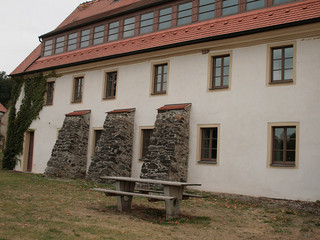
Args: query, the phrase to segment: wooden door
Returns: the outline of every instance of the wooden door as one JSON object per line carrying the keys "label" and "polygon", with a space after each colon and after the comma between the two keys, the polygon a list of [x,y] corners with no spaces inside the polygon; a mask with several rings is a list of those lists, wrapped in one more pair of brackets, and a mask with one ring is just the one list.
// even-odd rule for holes
{"label": "wooden door", "polygon": [[30,172],[32,171],[33,159],[34,140],[34,133],[35,132],[32,131],[28,132],[29,142],[28,152],[27,163],[27,171]]}

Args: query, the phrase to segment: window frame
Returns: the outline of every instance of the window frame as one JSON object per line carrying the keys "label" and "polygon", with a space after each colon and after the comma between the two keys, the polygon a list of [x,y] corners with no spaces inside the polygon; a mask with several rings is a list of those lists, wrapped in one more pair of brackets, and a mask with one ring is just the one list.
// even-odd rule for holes
{"label": "window frame", "polygon": [[91,156],[93,156],[95,154],[97,145],[97,136],[96,134],[99,130],[100,134],[100,138],[98,139],[100,139],[104,129],[103,127],[95,127],[97,128],[92,128],[93,131],[91,132],[93,133],[92,136],[92,147]]}
{"label": "window frame", "polygon": [[[66,46],[67,44],[66,48],[67,52],[69,52],[74,51],[78,49],[78,42],[79,36],[79,32],[70,32],[72,33],[68,33],[67,36],[67,42]],[[76,35],[76,37],[74,38],[70,38],[71,35]],[[75,40],[75,43],[71,43],[71,41],[72,41]],[[74,46],[76,46],[72,49],[69,48],[72,47]]]}
{"label": "window frame", "polygon": [[[268,123],[268,156],[267,167],[272,167],[272,168],[277,167],[284,168],[282,167],[294,168],[298,168],[299,158],[299,133],[300,129],[299,126],[299,122],[271,122],[273,123]],[[295,127],[296,131],[295,144],[295,161],[293,162],[288,161],[284,160],[283,162],[273,161],[274,153],[274,129],[277,128],[293,128],[291,127]]]}
{"label": "window frame", "polygon": [[[194,6],[194,0],[188,0],[190,1],[186,1],[178,3],[177,2],[176,11],[176,25],[177,27],[181,26],[185,26],[193,23],[194,17],[194,8],[197,6]],[[186,4],[190,4],[191,2],[191,15],[184,16],[180,16],[179,18],[179,13],[188,11],[190,8],[182,10],[179,11],[179,6],[185,5]],[[184,23],[180,23],[179,25],[179,20],[182,19],[189,18],[189,17],[191,18],[190,22]]]}
{"label": "window frame", "polygon": [[[44,41],[43,50],[43,57],[45,57],[50,56],[54,54],[55,46],[55,39],[53,38],[49,39],[48,39]],[[49,42],[51,41],[51,43],[47,45],[45,45]],[[49,52],[47,55],[46,52]]]}
{"label": "window frame", "polygon": [[[81,49],[86,48],[91,46],[91,40],[93,32],[91,27],[87,27],[89,28],[84,28],[80,30],[79,38],[80,36],[79,45],[79,49]],[[85,35],[83,35],[83,31],[84,33],[85,31],[89,31],[89,34]],[[87,40],[83,40],[83,37],[85,37],[87,36],[90,38]],[[85,44],[87,41],[88,45],[86,46],[82,46],[82,45],[85,41]]]}
{"label": "window frame", "polygon": [[[66,36],[68,35],[59,35],[61,36],[56,36],[54,43],[54,53],[55,55],[64,53],[65,52],[66,44]],[[58,42],[59,37],[60,38],[63,38],[63,40]],[[63,44],[60,46],[58,46],[58,44]],[[59,51],[59,52],[57,51],[58,49]]]}
{"label": "window frame", "polygon": [[[106,24],[104,23],[100,24],[99,24],[92,27],[93,31],[92,29],[92,46],[100,45],[101,44],[105,43],[106,31]],[[103,27],[103,30],[101,31],[97,31],[97,32],[95,30],[100,27]],[[100,33],[102,32],[103,34],[103,35],[99,37],[96,37],[96,35]],[[98,39],[102,39],[102,42],[94,42]]]}
{"label": "window frame", "polygon": [[[109,100],[116,99],[117,94],[117,90],[119,75],[119,70],[117,69],[113,69],[104,72],[104,80],[103,95],[103,99],[105,100]],[[116,84],[115,88],[112,88],[112,92],[114,92],[114,96],[109,96],[107,95],[108,83],[108,74],[113,74],[111,73],[116,73],[117,76],[115,82],[116,80]]]}
{"label": "window frame", "polygon": [[[142,126],[144,127],[139,127],[140,136],[139,143],[139,154],[138,158],[140,161],[144,161],[146,159],[143,155],[145,147],[144,144],[145,143],[144,138],[144,131],[147,130],[151,130],[151,132],[150,139],[152,136],[152,132],[154,128],[154,126]],[[150,141],[149,144],[150,146]]]}
{"label": "window frame", "polygon": [[[209,53],[208,56],[208,84],[207,88],[209,92],[212,91],[220,91],[231,90],[232,76],[232,64],[233,56],[232,51],[223,51],[221,52]],[[224,56],[229,56],[229,71],[228,86],[216,87],[214,85],[214,79],[215,75],[214,70],[214,59],[217,58],[222,57],[226,57]]]}
{"label": "window frame", "polygon": [[[169,61],[164,61],[160,62],[152,63],[152,67],[151,74],[152,72],[151,80],[152,78],[151,85],[151,95],[164,95],[168,93],[169,72]],[[160,91],[156,91],[156,81],[157,69],[159,66],[163,66],[165,65],[167,66],[166,81],[165,83],[163,80],[163,72],[161,75],[161,89]],[[164,92],[163,90],[163,84],[166,83],[166,88]]]}
{"label": "window frame", "polygon": [[[199,124],[197,127],[198,131],[197,135],[198,137],[197,155],[196,160],[197,158],[197,164],[204,164],[217,165],[219,164],[220,156],[220,132],[220,124]],[[216,157],[215,161],[214,159],[207,160],[202,158],[202,142],[203,130],[206,129],[215,129],[213,128],[217,129],[217,140],[216,153]]]}
{"label": "window frame", "polygon": [[[279,86],[292,85],[296,84],[296,50],[297,52],[296,45],[296,41],[292,41],[294,42],[287,42],[267,45],[267,86]],[[293,49],[292,78],[292,80],[277,80],[273,81],[272,79],[273,69],[273,49],[285,48],[288,47],[292,47]],[[285,70],[281,68],[282,69],[281,71]]]}
{"label": "window frame", "polygon": [[[72,101],[70,102],[75,103],[82,103],[83,99],[84,87],[84,75],[80,75],[78,76],[74,76],[73,79],[73,86]],[[80,91],[80,95],[82,95],[78,98],[80,99],[76,98],[76,95],[78,92],[79,87],[77,87],[78,85],[76,81],[79,79],[83,79],[81,81]]]}
{"label": "window frame", "polygon": [[[45,104],[43,105],[48,106],[53,105],[54,97],[55,84],[55,80],[51,81],[47,81],[46,86],[45,100]],[[49,96],[48,92],[49,92],[48,88],[49,90],[49,84],[53,84],[51,96],[51,101],[48,101]]]}

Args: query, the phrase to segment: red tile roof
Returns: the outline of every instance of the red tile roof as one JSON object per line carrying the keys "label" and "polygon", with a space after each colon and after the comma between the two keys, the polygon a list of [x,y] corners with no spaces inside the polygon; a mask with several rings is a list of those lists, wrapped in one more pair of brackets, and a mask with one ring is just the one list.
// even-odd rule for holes
{"label": "red tile roof", "polygon": [[123,113],[127,112],[131,112],[135,111],[135,108],[131,108],[127,109],[116,109],[112,111],[107,112],[108,114]]}
{"label": "red tile roof", "polygon": [[76,111],[66,114],[66,116],[79,116],[84,115],[91,112],[91,110],[79,110],[81,111]]}
{"label": "red tile roof", "polygon": [[7,110],[0,102],[0,112],[1,112],[5,113]]}
{"label": "red tile roof", "polygon": [[114,14],[137,8],[151,4],[159,2],[159,0],[121,0],[116,2],[113,0],[94,0],[92,1],[88,1],[81,4],[53,31],[47,34],[50,34],[60,30],[69,28],[77,26],[77,25],[100,19],[103,19]]}
{"label": "red tile roof", "polygon": [[175,110],[180,110],[184,109],[192,104],[190,103],[187,103],[183,104],[174,104],[164,105],[164,106],[157,109],[159,111]]}
{"label": "red tile roof", "polygon": [[55,69],[74,65],[103,60],[136,53],[187,44],[191,44],[200,41],[206,41],[213,40],[238,34],[247,34],[254,31],[258,31],[275,29],[278,26],[286,26],[290,24],[298,24],[302,22],[315,21],[320,21],[320,0],[306,0],[304,1],[282,5],[275,7],[263,9],[211,20],[177,28],[157,32],[131,38],[108,43],[97,46],[52,56],[39,58],[41,49],[38,48],[21,64],[11,73],[12,75],[30,72]]}

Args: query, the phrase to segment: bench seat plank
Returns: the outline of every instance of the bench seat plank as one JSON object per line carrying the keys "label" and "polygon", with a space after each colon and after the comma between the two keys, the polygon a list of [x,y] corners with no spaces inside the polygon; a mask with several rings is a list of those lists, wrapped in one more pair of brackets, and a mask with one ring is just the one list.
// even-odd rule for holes
{"label": "bench seat plank", "polygon": [[109,193],[116,196],[133,196],[144,197],[152,199],[165,200],[173,200],[176,198],[174,197],[159,195],[145,194],[133,192],[129,192],[113,190],[108,189],[94,188],[90,190],[103,192],[105,193]]}

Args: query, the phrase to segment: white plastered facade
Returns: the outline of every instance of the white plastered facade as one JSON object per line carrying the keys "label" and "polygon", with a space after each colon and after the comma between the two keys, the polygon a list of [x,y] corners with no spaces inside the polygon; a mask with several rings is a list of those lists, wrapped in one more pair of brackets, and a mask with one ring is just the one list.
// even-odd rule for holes
{"label": "white plastered facade", "polygon": [[[273,38],[268,39],[266,34],[256,34],[254,42],[246,42],[246,38],[236,38],[229,40],[224,44],[214,42],[161,51],[154,54],[149,53],[131,57],[127,61],[111,60],[56,71],[63,76],[55,79],[55,85],[53,105],[45,106],[40,114],[40,119],[33,122],[30,128],[35,130],[35,141],[32,172],[43,173],[57,137],[57,132],[61,127],[66,114],[78,110],[91,110],[90,119],[90,134],[88,150],[88,168],[93,151],[94,129],[102,128],[107,112],[115,109],[136,108],[132,168],[132,177],[139,177],[142,163],[139,159],[141,127],[154,125],[158,108],[166,104],[191,103],[189,155],[188,166],[188,181],[203,184],[199,189],[208,191],[287,199],[315,201],[320,199],[320,150],[320,129],[318,125],[320,121],[319,101],[320,83],[320,56],[318,50],[320,46],[320,36],[315,32],[296,37],[297,29],[302,32],[307,31],[303,26],[287,32],[286,37],[279,31],[274,31]],[[298,158],[296,167],[271,167],[268,162],[268,139],[269,123],[297,123],[299,127],[299,135]],[[271,86],[267,82],[268,49],[270,44],[285,44],[294,42],[296,54],[295,83]],[[217,164],[201,164],[197,162],[199,131],[199,125],[219,125],[219,155]],[[229,89],[216,91],[208,89],[210,56],[227,52],[231,54],[232,63]],[[151,66],[158,62],[168,62],[169,66],[167,95],[152,95],[150,90],[152,82]],[[105,72],[118,70],[117,92],[114,100],[103,100]],[[84,76],[83,98],[81,103],[71,103],[73,80],[75,76]],[[208,53],[203,54],[202,49],[209,49]],[[25,170],[18,164],[16,170]]]}

